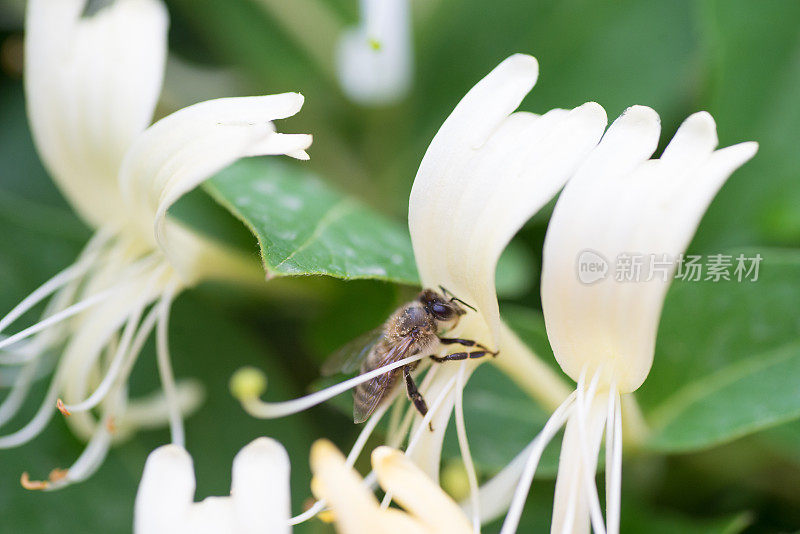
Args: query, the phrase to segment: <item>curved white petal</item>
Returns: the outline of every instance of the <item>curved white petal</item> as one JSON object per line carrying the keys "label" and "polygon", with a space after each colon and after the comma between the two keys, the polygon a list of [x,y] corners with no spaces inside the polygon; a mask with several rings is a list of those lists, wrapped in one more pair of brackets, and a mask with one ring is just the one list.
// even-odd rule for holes
{"label": "curved white petal", "polygon": [[274,440],[263,437],[255,440],[240,451],[234,459],[233,466],[231,492],[233,507],[241,532],[268,532],[278,534],[291,532],[289,521],[291,514],[289,487],[290,464],[288,454],[282,445]]}
{"label": "curved white petal", "polygon": [[[459,103],[435,136],[422,161],[412,189],[409,205],[409,224],[414,251],[423,286],[435,288],[441,285],[477,309],[478,313],[468,312],[460,321],[453,335],[475,339],[501,352],[497,359],[512,361],[536,359],[503,324],[500,318],[495,288],[495,272],[498,259],[509,241],[525,222],[553,197],[600,139],[606,123],[605,111],[596,103],[588,103],[570,111],[557,109],[540,116],[515,110],[535,83],[538,75],[538,64],[532,56],[518,54],[508,58],[473,87]],[[455,401],[455,393],[450,391],[433,417],[434,432],[422,432],[417,448],[409,456],[431,477],[437,481],[444,433]],[[457,366],[445,366],[423,393],[428,399],[438,397],[456,377]],[[559,377],[548,371],[536,378],[539,397],[560,393]],[[479,360],[466,367],[467,378]],[[564,398],[547,400],[557,406]]]}
{"label": "curved white petal", "polygon": [[413,65],[413,55],[411,39],[411,26],[408,0],[361,0],[362,22],[360,26],[345,31],[340,40],[337,60],[339,77],[343,90],[348,97],[359,103],[367,105],[380,105],[395,102],[407,94],[411,84]]}
{"label": "curved white petal", "polygon": [[289,458],[283,446],[270,438],[258,438],[242,449],[234,459],[231,496],[209,497],[198,503],[193,503],[195,482],[191,457],[183,448],[176,445],[163,446],[152,452],[148,458],[136,498],[134,528],[135,534],[171,534],[182,533],[203,534],[251,534],[263,532],[275,533],[290,532]]}
{"label": "curved white petal", "polygon": [[536,82],[539,66],[533,57],[519,54],[509,57],[467,93],[436,134],[422,161],[412,189],[409,207],[409,223],[414,250],[423,286],[430,287],[443,286],[478,309],[486,324],[482,330],[492,337],[480,337],[491,344],[499,339],[500,321],[494,284],[497,260],[509,241],[525,222],[554,196],[600,138],[607,120],[600,105],[588,103],[573,110],[553,110],[541,116],[523,112],[512,113]]}
{"label": "curved white petal", "polygon": [[[153,236],[153,224],[157,242],[177,266],[182,260],[177,250],[174,254],[169,248],[170,238],[165,216],[169,207],[183,195],[223,168],[243,157],[282,154],[301,159],[309,158],[304,151],[311,143],[311,135],[289,135],[276,133],[271,121],[292,116],[302,108],[303,96],[297,93],[286,93],[277,95],[220,99],[203,102],[180,110],[155,123],[137,138],[125,156],[120,173],[120,186],[125,200],[132,211],[145,236]],[[185,233],[175,229],[175,241],[185,238]]]}
{"label": "curved white petal", "polygon": [[[585,364],[590,375],[601,363],[608,382],[613,379],[622,393],[636,390],[646,378],[652,363],[657,328],[664,296],[671,281],[673,270],[663,277],[657,267],[651,270],[650,255],[662,261],[664,253],[673,260],[687,247],[706,208],[727,177],[756,153],[756,143],[744,143],[715,151],[717,140],[714,121],[707,112],[696,113],[685,121],[660,159],[649,160],[657,145],[660,129],[658,115],[648,107],[633,106],[614,122],[600,143],[565,187],[554,210],[545,241],[542,280],[542,300],[548,335],[558,361],[566,373],[576,380]],[[615,281],[614,264],[621,255],[642,255],[641,273],[637,281]],[[579,270],[604,261],[608,267],[607,275],[591,283],[581,282]]]}
{"label": "curved white petal", "polygon": [[402,452],[383,445],[372,452],[372,465],[382,489],[393,494],[395,500],[407,511],[414,516],[432,532],[468,533],[473,531],[470,522],[453,499],[446,494],[409,459]]}
{"label": "curved white petal", "polygon": [[337,525],[337,532],[344,534],[372,534],[376,533],[417,534],[444,532],[456,534],[473,532],[470,523],[457,504],[401,452],[387,447],[379,447],[372,453],[372,466],[385,492],[394,494],[405,511],[394,508],[382,509],[366,483],[347,463],[346,458],[329,442],[320,439],[312,446],[310,463],[313,474],[312,489],[316,496],[328,502]]}
{"label": "curved white petal", "polygon": [[149,124],[161,87],[166,58],[168,17],[164,7],[159,0],[119,0],[82,19],[86,0],[30,0],[28,4],[25,44],[25,84],[28,114],[36,146],[52,177],[78,211],[88,222],[97,225],[118,219],[121,206],[116,179],[123,156],[133,140]]}
{"label": "curved white petal", "polygon": [[148,457],[137,494],[135,506],[134,534],[171,534],[175,532],[183,532],[183,520],[192,503],[195,487],[195,480],[192,459],[184,449],[176,445],[166,445],[155,450]]}

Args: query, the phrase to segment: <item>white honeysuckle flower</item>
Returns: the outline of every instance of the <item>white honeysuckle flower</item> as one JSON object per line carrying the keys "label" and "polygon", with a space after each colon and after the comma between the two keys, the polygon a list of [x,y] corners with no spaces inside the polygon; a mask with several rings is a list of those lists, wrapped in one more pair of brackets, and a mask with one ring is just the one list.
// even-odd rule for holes
{"label": "white honeysuckle flower", "polygon": [[[545,241],[541,291],[547,332],[557,360],[566,373],[577,382],[577,389],[555,412],[543,432],[516,461],[517,478],[503,474],[507,481],[519,481],[502,533],[514,532],[541,452],[562,425],[566,425],[561,451],[551,532],[555,534],[589,532],[619,532],[622,442],[620,397],[638,389],[648,375],[653,359],[657,328],[664,299],[675,269],[660,277],[646,260],[637,279],[618,281],[609,262],[603,276],[587,278],[581,270],[582,261],[614,262],[625,254],[675,258],[686,249],[709,203],[729,176],[756,153],[757,143],[748,142],[717,150],[716,124],[708,113],[699,112],[685,120],[659,159],[650,159],[658,144],[660,131],[659,116],[650,108],[634,105],[616,120],[562,192],[550,221]],[[604,431],[606,436],[606,516],[604,520],[595,485],[595,470]],[[510,496],[507,484],[502,492]]]}
{"label": "white honeysuckle flower", "polygon": [[312,489],[316,496],[329,502],[339,534],[442,534],[472,534],[473,530],[469,520],[458,505],[443,490],[400,451],[383,445],[375,449],[371,457],[373,469],[380,485],[387,493],[391,493],[404,510],[382,507],[370,489],[334,445],[325,440],[318,440],[311,449]]}
{"label": "white honeysuckle flower", "polygon": [[[31,421],[20,430],[0,437],[0,449],[22,445],[40,433],[58,406],[74,432],[90,442],[78,461],[68,470],[58,470],[49,482],[32,482],[23,476],[26,487],[52,489],[89,477],[100,465],[112,441],[134,432],[138,428],[170,423],[173,443],[183,445],[182,414],[194,410],[202,400],[202,387],[192,380],[176,384],[172,375],[167,339],[170,304],[179,291],[208,278],[256,280],[260,271],[250,258],[204,237],[172,219],[166,212],[182,195],[241,157],[281,154],[305,160],[311,136],[276,134],[272,121],[298,113],[304,100],[298,93],[212,100],[187,107],[150,125],[162,83],[167,51],[168,15],[160,0],[118,0],[86,16],[87,0],[29,0],[26,22],[25,87],[30,124],[37,149],[52,178],[78,213],[96,232],[75,263],[36,290],[0,321],[0,333],[39,302],[51,297],[40,322],[0,341],[0,365],[20,366],[11,390],[0,406],[0,425],[8,422],[21,407],[35,377],[56,367],[42,405]],[[163,393],[136,400],[128,398],[127,379],[146,340],[154,329]],[[47,355],[59,351],[55,364]]]}
{"label": "white honeysuckle flower", "polygon": [[[409,224],[416,260],[424,288],[444,287],[476,309],[463,316],[447,337],[467,338],[501,351],[494,361],[520,379],[528,390],[547,405],[555,407],[570,393],[566,384],[546,364],[533,355],[500,319],[495,287],[495,269],[501,253],[520,227],[554,196],[598,142],[606,126],[606,112],[596,103],[588,103],[571,110],[554,109],[542,115],[514,111],[536,82],[539,67],[534,57],[517,54],[506,59],[468,92],[436,134],[421,163],[410,195]],[[428,413],[411,428],[416,412],[412,407],[390,427],[388,443],[397,447],[408,437],[406,452],[434,481],[438,480],[442,445],[447,424],[455,409],[459,442],[470,479],[473,507],[473,527],[479,529],[477,479],[470,457],[461,402],[462,391],[471,373],[484,360],[471,360],[431,366],[419,388],[428,402]],[[254,370],[243,370],[233,379],[233,391],[250,414],[264,418],[279,417],[305,409],[372,378],[431,355],[423,352],[300,399],[281,403],[265,403],[258,399],[267,383]],[[367,422],[346,461],[352,466],[372,431],[391,403],[386,401]],[[319,501],[312,510],[294,519],[298,522],[323,509],[325,501]],[[461,350],[442,345],[434,350],[440,355]]]}
{"label": "white honeysuckle flower", "polygon": [[409,91],[413,74],[413,54],[409,0],[360,0],[360,7],[362,20],[359,26],[345,30],[340,40],[337,55],[338,76],[344,93],[351,99],[359,104],[376,106],[394,103],[404,97]]}
{"label": "white honeysuckle flower", "polygon": [[[519,364],[533,369],[536,394],[547,404],[558,404],[567,393],[560,378],[530,352],[501,320],[494,283],[497,261],[510,240],[525,223],[555,195],[599,140],[606,125],[606,114],[598,104],[588,103],[571,110],[554,109],[542,115],[514,111],[536,82],[538,71],[537,61],[530,56],[518,54],[508,58],[472,89],[456,107],[435,136],[422,161],[412,189],[409,205],[409,224],[417,264],[423,287],[442,286],[476,308],[479,313],[467,313],[448,337],[474,339],[501,352],[494,362],[506,368]],[[455,404],[457,421],[461,422],[460,399],[465,380],[482,360],[470,360],[459,364],[444,364],[423,394],[432,399],[451,388],[443,407],[433,418],[434,432],[424,433],[419,448],[411,455],[431,477],[438,478],[441,449],[447,422]],[[467,458],[466,436],[461,428],[462,454]]]}
{"label": "white honeysuckle flower", "polygon": [[148,457],[136,497],[134,524],[134,534],[244,534],[267,533],[271,534],[290,533],[291,527],[288,522],[291,512],[289,479],[290,465],[288,454],[282,445],[273,439],[261,437],[246,446],[233,458],[231,494],[224,497],[209,497],[198,503],[194,503],[195,477],[192,458],[184,448],[174,444],[162,446],[152,452]]}

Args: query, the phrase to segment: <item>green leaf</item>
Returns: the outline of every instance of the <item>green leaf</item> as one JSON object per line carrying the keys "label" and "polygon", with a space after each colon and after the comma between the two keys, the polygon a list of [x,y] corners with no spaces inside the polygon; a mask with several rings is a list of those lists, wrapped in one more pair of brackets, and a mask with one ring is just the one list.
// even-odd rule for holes
{"label": "green leaf", "polygon": [[738,534],[752,524],[754,518],[748,512],[708,518],[689,517],[657,509],[651,509],[638,505],[634,502],[623,502],[623,511],[621,518],[620,532],[624,534],[636,534],[640,533],[657,534],[672,534],[678,532],[684,534]]}
{"label": "green leaf", "polygon": [[517,240],[512,240],[502,254],[498,262],[495,279],[495,285],[498,298],[511,298],[519,296],[530,290],[534,282],[539,276],[538,268],[532,253],[524,244]]}
{"label": "green leaf", "polygon": [[418,279],[408,232],[403,224],[387,218],[358,202],[332,189],[300,165],[291,165],[274,158],[243,160],[212,178],[204,187],[215,199],[226,207],[248,227],[258,239],[267,276],[324,275],[345,279],[375,279],[415,285]]}
{"label": "green leaf", "polygon": [[653,369],[637,395],[654,432],[648,446],[661,451],[687,451],[707,448],[786,421],[800,417],[800,315],[800,285],[800,251],[764,251],[758,281],[676,282],[668,296],[661,322]]}
{"label": "green leaf", "polygon": [[721,146],[752,139],[760,143],[759,152],[753,160],[733,175],[711,206],[695,240],[695,248],[708,251],[711,247],[753,245],[765,242],[800,245],[800,217],[797,207],[800,202],[800,183],[797,171],[800,161],[796,146],[800,133],[800,43],[800,3],[790,0],[751,2],[747,0],[706,0],[697,11],[697,23],[705,41],[708,87],[702,106],[713,114],[719,126]]}
{"label": "green leaf", "polygon": [[800,389],[797,384],[800,377],[800,343],[772,352],[762,353],[749,360],[728,366],[699,383],[695,382],[680,389],[678,393],[666,401],[650,417],[657,430],[648,443],[651,448],[667,451],[684,451],[697,450],[728,441],[800,417]]}

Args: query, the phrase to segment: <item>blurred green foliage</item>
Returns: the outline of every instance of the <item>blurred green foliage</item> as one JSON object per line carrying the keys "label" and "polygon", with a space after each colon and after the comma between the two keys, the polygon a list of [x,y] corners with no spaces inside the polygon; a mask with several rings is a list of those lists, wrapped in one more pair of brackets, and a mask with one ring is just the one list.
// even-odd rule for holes
{"label": "blurred green foliage", "polygon": [[[516,52],[532,53],[541,62],[540,80],[521,108],[535,112],[595,100],[604,106],[611,120],[630,104],[652,105],[662,115],[662,146],[689,113],[707,108],[718,122],[722,145],[753,139],[762,144],[758,156],[732,177],[709,209],[691,249],[711,254],[745,246],[765,254],[762,281],[749,285],[676,283],[666,303],[653,372],[639,394],[645,415],[658,414],[662,402],[696,389],[733,367],[738,379],[714,390],[722,396],[691,397],[668,423],[658,427],[651,448],[686,452],[668,456],[648,450],[626,451],[623,490],[623,532],[774,532],[800,529],[800,436],[799,385],[798,252],[765,248],[800,246],[800,4],[794,0],[700,0],[536,1],[428,0],[415,2],[415,81],[412,93],[399,105],[366,110],[347,101],[337,87],[331,63],[323,61],[306,42],[316,34],[310,18],[306,36],[285,22],[292,9],[275,12],[271,0],[166,0],[172,17],[170,40],[174,54],[219,70],[220,80],[235,71],[251,94],[300,90],[307,98],[301,114],[280,123],[281,131],[314,133],[309,167],[336,189],[352,195],[403,228],[410,187],[419,161],[437,128],[466,90],[505,57]],[[374,281],[346,282],[324,278],[270,280],[260,292],[208,285],[186,292],[175,305],[170,333],[176,375],[200,378],[207,387],[207,404],[187,421],[187,442],[197,470],[198,497],[228,493],[232,457],[240,447],[261,434],[283,441],[292,456],[293,510],[299,512],[308,494],[307,450],[312,440],[325,435],[346,450],[359,430],[337,408],[325,405],[281,421],[259,421],[246,416],[227,391],[227,378],[243,364],[265,368],[270,378],[269,400],[303,394],[317,378],[318,364],[341,343],[378,324],[415,289]],[[36,157],[28,132],[18,71],[4,58],[0,97],[0,309],[8,309],[55,272],[69,264],[90,234],[62,199]],[[24,448],[0,452],[0,530],[14,532],[129,532],[135,491],[147,452],[168,440],[167,430],[144,432],[113,450],[99,472],[85,483],[52,494],[29,493],[18,487],[19,474],[27,469],[35,478],[71,463],[83,447],[56,418],[43,435]],[[470,383],[464,399],[481,477],[487,477],[534,436],[545,414],[494,369],[484,366]],[[550,358],[539,309],[538,272],[547,208],[516,237],[508,272],[519,280],[504,291],[504,316],[538,352]],[[256,240],[199,191],[175,208],[190,220],[207,220],[204,230],[256,252]],[[546,530],[552,501],[552,481],[536,481],[520,531]],[[137,366],[132,387],[140,394],[156,387],[153,347],[147,348]],[[5,54],[21,32],[18,4],[0,11],[5,29],[0,36]],[[356,0],[322,1],[338,28],[357,20]],[[313,520],[296,532],[330,531],[329,527]],[[751,369],[775,372],[769,379],[740,372]],[[457,461],[457,447],[447,444],[448,462]],[[786,364],[782,367],[758,367],[766,362]]]}

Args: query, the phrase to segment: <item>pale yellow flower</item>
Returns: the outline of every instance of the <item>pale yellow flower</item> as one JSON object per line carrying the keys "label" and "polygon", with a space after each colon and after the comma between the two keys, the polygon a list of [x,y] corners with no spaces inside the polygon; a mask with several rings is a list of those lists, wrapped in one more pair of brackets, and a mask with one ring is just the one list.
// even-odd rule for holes
{"label": "pale yellow flower", "polygon": [[326,440],[318,440],[311,449],[312,489],[316,497],[328,502],[340,534],[469,534],[473,532],[470,522],[459,506],[410,460],[401,451],[385,446],[379,447],[372,452],[372,466],[381,487],[392,494],[403,510],[382,507],[367,484],[347,462],[335,446]]}

